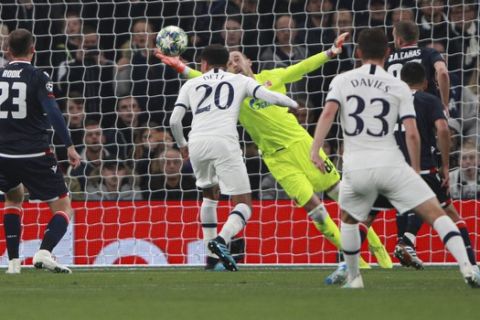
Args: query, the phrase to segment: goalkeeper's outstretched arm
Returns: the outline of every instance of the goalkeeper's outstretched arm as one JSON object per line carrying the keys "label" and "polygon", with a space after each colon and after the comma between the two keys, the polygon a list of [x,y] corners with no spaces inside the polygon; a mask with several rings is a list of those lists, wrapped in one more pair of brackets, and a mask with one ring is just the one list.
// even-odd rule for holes
{"label": "goalkeeper's outstretched arm", "polygon": [[289,83],[293,82],[298,81],[305,75],[311,72],[316,70],[322,66],[332,58],[336,56],[342,52],[342,47],[345,40],[349,37],[349,33],[343,33],[337,37],[332,47],[327,50],[314,55],[298,63],[285,68],[285,71],[283,75],[283,79],[284,83]]}

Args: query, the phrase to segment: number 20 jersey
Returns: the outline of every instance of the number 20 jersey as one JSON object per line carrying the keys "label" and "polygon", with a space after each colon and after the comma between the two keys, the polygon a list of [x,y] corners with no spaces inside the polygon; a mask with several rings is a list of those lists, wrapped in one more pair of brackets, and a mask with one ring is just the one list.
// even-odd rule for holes
{"label": "number 20 jersey", "polygon": [[174,107],[179,107],[191,108],[193,116],[189,138],[190,141],[202,136],[214,136],[220,138],[226,138],[237,143],[238,139],[237,123],[239,115],[240,107],[244,99],[249,96],[254,96],[256,89],[261,86],[254,79],[238,74],[231,73],[215,68],[198,77],[188,80],[182,87],[180,91]]}
{"label": "number 20 jersey", "polygon": [[44,99],[55,99],[53,92],[53,85],[47,74],[33,67],[29,62],[19,61],[12,61],[3,68],[0,68],[0,154],[13,155],[25,155],[43,152],[49,148],[48,137],[48,130],[50,127],[46,114],[41,104]]}
{"label": "number 20 jersey", "polygon": [[381,167],[397,167],[405,164],[405,159],[396,142],[394,135],[395,126],[397,122],[409,117],[415,117],[415,112],[412,94],[407,84],[389,74],[382,68],[372,64],[366,64],[361,67],[336,76],[330,85],[330,89],[326,101],[334,101],[339,104],[340,119],[344,137],[344,171]]}

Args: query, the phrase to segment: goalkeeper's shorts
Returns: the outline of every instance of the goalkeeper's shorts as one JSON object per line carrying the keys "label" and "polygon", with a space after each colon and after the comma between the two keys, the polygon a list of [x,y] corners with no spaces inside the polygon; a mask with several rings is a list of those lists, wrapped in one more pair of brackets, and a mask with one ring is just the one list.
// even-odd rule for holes
{"label": "goalkeeper's shorts", "polygon": [[320,155],[325,162],[327,172],[323,173],[314,165],[310,159],[310,151],[313,140],[310,136],[309,138],[298,141],[288,147],[268,155],[265,155],[263,159],[269,170],[291,199],[295,200],[298,205],[303,207],[312,197],[314,193],[328,190],[340,181],[340,175],[334,165],[321,148]]}

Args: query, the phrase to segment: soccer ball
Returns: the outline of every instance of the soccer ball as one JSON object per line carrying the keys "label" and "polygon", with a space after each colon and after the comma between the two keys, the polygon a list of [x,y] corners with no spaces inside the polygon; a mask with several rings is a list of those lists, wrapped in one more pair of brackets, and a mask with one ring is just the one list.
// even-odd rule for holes
{"label": "soccer ball", "polygon": [[156,37],[156,45],[162,52],[164,54],[168,56],[177,56],[184,52],[188,44],[188,38],[184,30],[176,26],[171,25],[163,28],[158,33]]}

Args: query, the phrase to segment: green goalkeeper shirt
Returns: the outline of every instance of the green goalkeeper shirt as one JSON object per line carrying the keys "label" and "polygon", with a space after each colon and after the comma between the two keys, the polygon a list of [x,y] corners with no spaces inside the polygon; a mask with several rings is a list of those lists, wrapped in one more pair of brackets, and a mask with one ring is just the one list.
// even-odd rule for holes
{"label": "green goalkeeper shirt", "polygon": [[[240,111],[239,120],[242,125],[263,154],[271,154],[278,150],[287,148],[292,144],[302,139],[310,137],[309,133],[299,124],[295,116],[288,112],[287,108],[281,107],[267,103],[267,102],[249,97],[243,101]],[[285,94],[287,90],[286,84],[301,80],[304,75],[318,69],[330,59],[324,51],[286,68],[279,68],[268,70],[264,70],[259,73],[254,75],[258,83],[263,85],[270,90]],[[200,76],[202,72],[191,69],[187,78],[192,78]]]}

